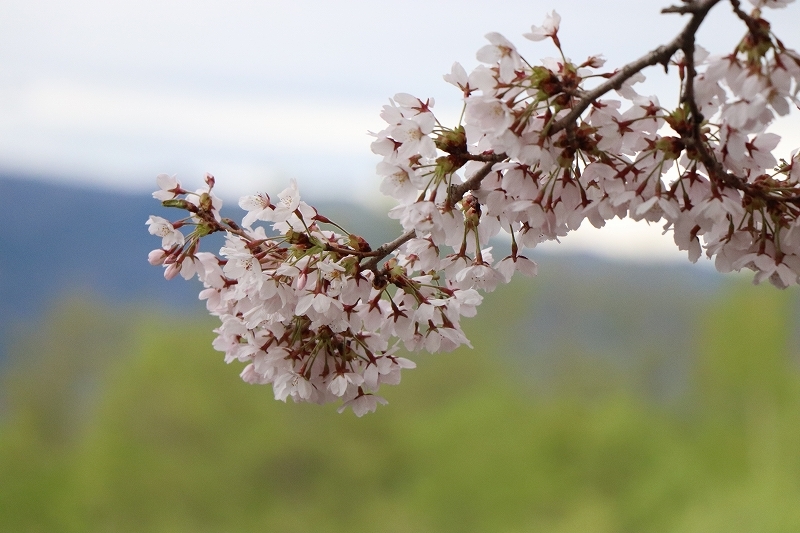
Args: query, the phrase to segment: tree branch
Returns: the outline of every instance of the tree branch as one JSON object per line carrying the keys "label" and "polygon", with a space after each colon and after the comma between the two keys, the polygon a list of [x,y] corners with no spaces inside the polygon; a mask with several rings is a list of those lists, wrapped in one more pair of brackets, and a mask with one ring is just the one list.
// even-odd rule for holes
{"label": "tree branch", "polygon": [[[680,33],[670,42],[655,49],[638,59],[626,65],[609,79],[581,97],[577,104],[563,117],[554,123],[546,134],[552,135],[570,126],[596,99],[613,90],[619,89],[627,80],[645,68],[658,64],[666,64],[678,49],[691,50],[687,55],[693,59],[694,43],[694,36],[707,14],[720,0],[685,0],[687,5],[663,9],[661,13],[672,13],[691,14],[691,19]],[[463,195],[468,191],[477,189],[484,178],[491,173],[494,164],[507,158],[506,154],[495,154],[480,170],[460,185],[451,187],[448,193],[448,199],[452,206],[462,199]],[[373,257],[361,266],[362,268],[374,270],[383,258],[414,237],[415,231],[409,230],[393,241],[384,244],[369,254]],[[703,159],[704,164],[717,163],[706,149]],[[690,80],[694,75],[694,67],[692,62]],[[696,104],[693,104],[693,116],[696,111]],[[696,127],[699,140],[699,122]],[[696,145],[703,145],[697,141]],[[697,112],[696,117],[701,116]]]}
{"label": "tree branch", "polygon": [[415,235],[415,230],[413,229],[407,231],[397,238],[390,242],[382,245],[374,251],[374,257],[373,257],[361,266],[361,269],[375,270],[379,262],[385,257],[405,243],[412,239]]}
{"label": "tree branch", "polygon": [[662,12],[668,12],[692,13],[692,18],[679,35],[669,43],[661,46],[625,66],[605,82],[589,92],[579,100],[578,104],[566,115],[553,124],[548,133],[552,135],[564,129],[575,121],[596,99],[613,90],[619,89],[627,80],[645,68],[658,64],[667,64],[669,60],[676,51],[683,48],[688,39],[692,39],[707,14],[720,0],[702,0],[694,2],[690,5],[672,9],[668,8]]}
{"label": "tree branch", "polygon": [[[686,79],[683,93],[681,99],[689,108],[692,120],[690,136],[681,135],[683,142],[696,151],[710,178],[753,197],[770,198],[763,190],[754,187],[743,178],[725,170],[723,166],[709,150],[702,136],[701,129],[704,118],[697,105],[694,92],[694,81],[697,74],[695,64],[695,33],[687,34],[681,48],[684,53],[686,65]],[[747,25],[751,32],[759,30],[757,24],[752,18],[741,11],[738,0],[730,0],[734,10]]]}
{"label": "tree branch", "polygon": [[461,200],[464,194],[469,191],[478,189],[482,180],[490,173],[494,164],[507,159],[507,155],[503,153],[501,154],[494,154],[488,162],[472,176],[463,183],[459,185],[451,187],[449,193],[449,197],[452,205]]}

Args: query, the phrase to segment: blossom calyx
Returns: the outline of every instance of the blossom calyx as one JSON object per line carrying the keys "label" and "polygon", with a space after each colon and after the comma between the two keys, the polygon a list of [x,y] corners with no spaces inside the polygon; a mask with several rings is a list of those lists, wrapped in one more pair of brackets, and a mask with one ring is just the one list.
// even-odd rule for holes
{"label": "blossom calyx", "polygon": [[359,252],[368,252],[372,251],[372,250],[369,244],[363,237],[353,234],[348,234],[348,244],[355,250]]}
{"label": "blossom calyx", "polygon": [[[205,192],[200,195],[199,200],[200,205],[198,206],[204,211],[211,212],[214,208],[213,204],[213,200],[211,196],[208,192]],[[212,182],[213,184],[213,177],[211,177]]]}
{"label": "blossom calyx", "polygon": [[546,67],[540,66],[534,66],[529,77],[532,83],[532,86],[538,88],[540,92],[540,96],[550,97],[560,93],[563,89],[561,81],[555,73]]}
{"label": "blossom calyx", "polygon": [[459,126],[454,129],[444,131],[438,135],[434,142],[437,148],[444,152],[451,154],[468,154],[466,133],[463,126]]}
{"label": "blossom calyx", "polygon": [[465,224],[469,230],[473,230],[477,228],[480,222],[481,212],[481,207],[479,202],[476,197],[471,194],[467,194],[462,202],[462,207],[465,218]]}
{"label": "blossom calyx", "polygon": [[737,47],[737,51],[747,54],[749,62],[759,62],[773,46],[772,40],[770,34],[770,23],[764,19],[760,18],[760,10],[756,9],[751,15],[751,20],[755,23],[748,25],[750,30]]}
{"label": "blossom calyx", "polygon": [[461,158],[450,156],[442,156],[436,159],[436,166],[434,172],[435,176],[440,180],[447,176],[452,174],[458,170],[466,161],[462,161]]}
{"label": "blossom calyx", "polygon": [[393,258],[385,262],[384,266],[388,275],[390,280],[394,282],[396,280],[401,279],[405,277],[406,273],[405,269],[400,265],[396,258]]}
{"label": "blossom calyx", "polygon": [[655,142],[655,146],[663,155],[664,159],[678,159],[685,148],[685,144],[680,138],[672,136],[667,137],[662,137]]}

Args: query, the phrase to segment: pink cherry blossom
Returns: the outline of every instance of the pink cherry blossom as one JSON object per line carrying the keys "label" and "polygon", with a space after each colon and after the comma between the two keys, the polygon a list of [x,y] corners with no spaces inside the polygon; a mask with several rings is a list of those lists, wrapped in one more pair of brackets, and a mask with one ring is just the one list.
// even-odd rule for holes
{"label": "pink cherry blossom", "polygon": [[523,63],[513,44],[499,33],[493,32],[485,35],[490,44],[479,49],[477,53],[477,59],[482,62],[491,64],[498,63],[500,78],[505,81],[509,81],[514,78],[514,72],[522,68]]}
{"label": "pink cherry blossom", "polygon": [[339,413],[343,412],[347,407],[351,408],[356,416],[360,417],[369,412],[375,412],[378,403],[383,404],[389,403],[383,398],[373,394],[361,394],[355,398],[346,402],[339,409]]}
{"label": "pink cherry blossom", "polygon": [[167,174],[159,174],[156,179],[160,190],[153,193],[154,198],[162,201],[176,198],[180,194],[185,191],[180,188],[180,183],[175,176],[171,176]]}
{"label": "pink cherry blossom", "polygon": [[[775,117],[788,115],[799,105],[800,57],[769,32],[752,34],[754,26],[769,28],[759,9],[786,7],[788,0],[750,0],[757,9],[743,26],[746,37],[732,50],[712,57],[702,46],[687,47],[686,34],[621,68],[607,71],[600,55],[576,64],[562,52],[559,38],[560,16],[554,10],[524,37],[558,50],[537,63],[526,60],[508,39],[494,32],[476,55],[482,63],[469,72],[456,62],[444,80],[455,86],[464,110],[457,124],[447,125],[433,114],[434,101],[398,92],[379,113],[387,125],[372,136],[381,192],[397,201],[387,216],[399,221],[405,233],[382,245],[367,242],[302,201],[295,179],[275,197],[262,193],[241,197],[238,205],[246,211],[241,226],[221,215],[212,175],[205,175],[205,186],[193,192],[183,189],[175,176],[158,175],[155,199],[187,213],[176,223],[154,215],[147,221],[148,231],[163,240],[147,261],[163,267],[165,278],[197,278],[204,285],[199,296],[219,322],[213,344],[227,362],[240,362],[245,383],[271,385],[276,399],[322,403],[340,402],[360,417],[386,401],[376,394],[381,386],[399,384],[402,371],[416,366],[397,350],[440,352],[471,345],[461,327],[461,318],[475,316],[483,295],[516,275],[535,276],[538,269],[530,249],[548,240],[558,240],[588,221],[598,229],[615,217],[660,224],[693,263],[705,254],[722,273],[750,269],[756,283],[766,280],[781,288],[800,283],[800,157],[796,150],[784,161],[774,155],[781,138],[769,129]],[[675,76],[680,98],[668,105],[633,88],[644,79],[645,64],[666,65]],[[491,255],[495,238],[503,233],[512,251],[497,263]],[[702,1],[684,14],[699,24],[715,3]],[[205,235],[224,234],[225,245],[214,254],[202,248]]]}
{"label": "pink cherry blossom", "polygon": [[560,25],[561,17],[554,9],[545,19],[542,26],[531,26],[531,32],[523,34],[524,37],[533,41],[540,41],[549,38],[556,38],[557,33]]}
{"label": "pink cherry blossom", "polygon": [[161,217],[151,215],[146,223],[150,234],[162,237],[162,248],[170,248],[174,246],[183,246],[185,240],[183,234],[179,231],[167,220]]}

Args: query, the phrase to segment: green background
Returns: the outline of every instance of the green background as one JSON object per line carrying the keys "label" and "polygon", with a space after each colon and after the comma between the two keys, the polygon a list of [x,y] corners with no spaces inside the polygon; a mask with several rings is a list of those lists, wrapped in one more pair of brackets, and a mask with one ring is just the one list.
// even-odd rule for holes
{"label": "green background", "polygon": [[362,418],[336,412],[336,407],[274,402],[270,387],[249,386],[238,379],[241,365],[226,366],[210,346],[215,319],[101,305],[84,296],[64,299],[14,346],[0,381],[0,531],[19,532],[264,532],[487,532],[800,531],[800,373],[797,344],[797,294],[729,277],[713,290],[699,292],[652,281],[652,287],[558,271],[498,289],[464,326],[475,347],[448,354],[416,355],[417,369],[404,371],[402,384],[381,389],[391,403]]}

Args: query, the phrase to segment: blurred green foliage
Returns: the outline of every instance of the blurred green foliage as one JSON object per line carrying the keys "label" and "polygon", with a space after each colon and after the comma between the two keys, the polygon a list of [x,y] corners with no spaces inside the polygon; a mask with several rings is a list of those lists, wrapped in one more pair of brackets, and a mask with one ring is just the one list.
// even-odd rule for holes
{"label": "blurred green foliage", "polygon": [[[615,316],[608,322],[635,329],[644,366],[626,366],[586,353],[585,342],[547,345],[545,355],[529,333],[531,308],[538,298],[533,284],[515,284],[495,292],[467,327],[475,349],[417,357],[418,369],[404,372],[402,385],[382,390],[391,404],[361,419],[328,407],[274,402],[270,388],[247,386],[210,346],[214,321],[206,317],[189,319],[140,310],[115,310],[80,298],[63,302],[12,351],[13,363],[0,373],[0,531],[17,532],[427,532],[661,532],[800,532],[800,378],[795,335],[796,293],[730,282],[702,306],[688,307],[690,330],[672,331],[669,319],[645,327],[634,319],[646,310],[604,308],[596,295],[580,304]],[[688,345],[691,356],[675,352],[675,364],[688,365],[686,371],[667,375],[686,382],[677,397],[648,393],[648,371],[669,367],[669,335],[682,353]],[[546,386],[528,378],[538,367],[548,373]],[[659,306],[658,295],[638,298],[642,306]]]}

